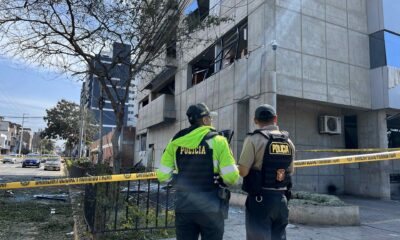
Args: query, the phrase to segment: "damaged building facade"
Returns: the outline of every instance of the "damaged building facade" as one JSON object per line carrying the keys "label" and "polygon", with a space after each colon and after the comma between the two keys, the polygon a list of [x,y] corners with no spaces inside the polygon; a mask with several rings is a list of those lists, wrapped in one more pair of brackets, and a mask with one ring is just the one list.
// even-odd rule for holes
{"label": "damaged building facade", "polygon": [[[218,130],[231,129],[235,131],[231,145],[235,158],[239,157],[246,134],[255,128],[252,117],[256,107],[264,103],[277,106],[280,128],[288,131],[297,148],[296,160],[342,155],[343,153],[327,152],[315,153],[303,151],[313,149],[377,148],[400,147],[400,18],[396,12],[400,12],[400,4],[394,0],[241,0],[208,1],[194,0],[189,2],[184,12],[185,15],[196,14],[201,20],[211,13],[234,20],[194,33],[195,38],[210,40],[187,48],[177,48],[175,52],[167,52],[160,61],[165,61],[165,67],[152,77],[139,79],[138,90],[139,109],[137,131],[137,155],[148,168],[157,168],[164,148],[176,132],[189,126],[185,112],[189,105],[203,101],[219,115],[212,121]],[[400,187],[396,180],[400,175],[400,161],[383,161],[372,163],[365,163],[297,169],[294,177],[295,189],[324,193],[329,192],[344,193],[390,199],[398,196]]]}

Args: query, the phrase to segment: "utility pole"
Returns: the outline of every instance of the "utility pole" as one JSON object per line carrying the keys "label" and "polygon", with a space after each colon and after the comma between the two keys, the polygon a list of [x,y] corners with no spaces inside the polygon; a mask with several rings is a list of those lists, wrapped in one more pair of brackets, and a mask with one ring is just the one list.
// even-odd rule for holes
{"label": "utility pole", "polygon": [[25,113],[23,113],[22,120],[22,126],[21,131],[20,135],[21,134],[20,138],[19,149],[19,155],[21,155],[22,146],[23,142],[23,133],[24,125]]}

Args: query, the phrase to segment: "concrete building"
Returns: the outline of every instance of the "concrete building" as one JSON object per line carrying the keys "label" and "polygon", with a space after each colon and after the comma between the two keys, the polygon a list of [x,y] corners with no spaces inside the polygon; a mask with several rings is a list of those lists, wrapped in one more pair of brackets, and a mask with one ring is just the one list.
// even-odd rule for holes
{"label": "concrete building", "polygon": [[7,153],[9,149],[7,135],[0,133],[0,154],[7,154]]}
{"label": "concrete building", "polygon": [[30,128],[25,128],[23,129],[22,142],[23,142],[22,149],[24,149],[30,152],[32,149],[32,141],[33,137],[32,132]]}
{"label": "concrete building", "polygon": [[[111,101],[107,97],[105,93],[101,93],[101,87],[98,78],[95,74],[90,74],[86,81],[83,83],[81,93],[81,108],[84,111],[90,111],[98,124],[100,121],[100,114],[99,103],[101,96],[104,98],[103,117],[103,136],[112,131],[112,130],[116,125],[116,120],[114,112],[111,105]],[[123,97],[124,91],[123,87],[127,81],[130,81],[129,72],[129,67],[123,64],[119,64],[113,67],[109,72],[112,81],[116,83],[117,93],[113,90],[111,85],[108,86],[111,92]],[[113,59],[121,56],[125,56],[128,50],[129,52],[131,46],[114,43],[111,54],[106,54],[99,56],[100,58],[101,64],[93,63],[95,68],[110,68]],[[125,107],[124,127],[128,125],[133,126],[136,121],[133,114],[134,102],[129,100]],[[99,139],[99,134],[95,139]],[[133,89],[131,94],[134,94]],[[125,60],[129,62],[129,59]]]}
{"label": "concrete building", "polygon": [[3,154],[9,154],[10,152],[11,147],[10,134],[10,122],[6,121],[5,121],[2,119],[0,119],[0,153]]}
{"label": "concrete building", "polygon": [[[184,112],[191,103],[204,102],[220,115],[213,121],[217,129],[234,129],[235,135],[231,144],[235,157],[239,156],[246,133],[255,129],[252,118],[255,108],[265,102],[277,107],[280,128],[288,131],[298,150],[296,156],[297,160],[339,155],[335,153],[310,153],[301,151],[310,149],[375,148],[400,147],[400,16],[400,2],[395,0],[248,0],[194,1],[189,2],[190,9],[184,14],[198,14],[201,19],[211,14],[232,18],[234,20],[194,33],[195,37],[211,40],[203,44],[197,44],[185,49],[177,49],[177,56],[173,60],[167,55],[160,61],[165,61],[164,68],[151,77],[140,79],[138,87],[139,113],[137,132],[139,141],[137,145],[140,156],[150,161],[149,165],[157,167],[164,147],[177,131],[189,126]],[[400,173],[400,161],[382,161],[382,162],[307,168],[297,170],[294,179],[296,189],[323,193],[333,189],[339,194],[344,193],[389,199],[399,189],[394,187]]]}
{"label": "concrete building", "polygon": [[[122,168],[121,172],[131,172],[132,168],[139,162],[134,161],[135,134],[135,127],[124,127],[121,134],[121,139],[120,143],[121,153],[122,154],[121,159],[122,159],[121,164],[121,168]],[[103,163],[107,163],[111,166],[113,166],[114,162],[113,163],[114,157],[112,140],[113,134],[113,130],[107,134],[103,136],[103,144],[102,148],[103,150],[102,159]],[[89,157],[92,162],[96,164],[99,158],[98,153],[99,155],[99,148],[100,140],[97,140],[91,144],[89,149],[90,153]]]}
{"label": "concrete building", "polygon": [[41,139],[42,141],[41,135],[40,137],[42,130],[41,132],[40,128],[38,132],[34,132],[32,137],[32,141],[31,150],[32,152],[37,153],[41,152]]}

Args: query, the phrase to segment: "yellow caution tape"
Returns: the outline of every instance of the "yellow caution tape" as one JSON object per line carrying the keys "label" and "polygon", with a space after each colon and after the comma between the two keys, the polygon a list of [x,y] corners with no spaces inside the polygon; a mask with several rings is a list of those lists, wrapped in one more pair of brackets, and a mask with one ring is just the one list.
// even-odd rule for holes
{"label": "yellow caution tape", "polygon": [[296,152],[381,152],[386,151],[384,152],[399,151],[400,149],[400,148],[368,148],[366,149],[322,149],[304,150],[296,150]]}
{"label": "yellow caution tape", "polygon": [[369,162],[389,160],[393,160],[395,159],[400,160],[400,151],[396,151],[392,152],[389,152],[369,154],[356,155],[325,158],[314,159],[304,160],[295,161],[293,166],[297,168],[306,167],[320,166],[327,165],[348,164],[364,162]]}
{"label": "yellow caution tape", "polygon": [[[3,183],[0,183],[0,189],[14,189],[25,188],[46,187],[51,186],[74,185],[101,183],[107,182],[126,181],[157,179],[157,176],[155,172],[147,172],[145,173],[133,173],[113,175],[95,176],[90,177],[72,178],[53,179],[37,181],[27,181]],[[322,166],[327,165],[348,164],[364,162],[370,162],[399,159],[400,161],[400,151],[395,151],[389,152],[368,154],[334,157],[294,161],[294,167],[298,168],[307,167]]]}
{"label": "yellow caution tape", "polygon": [[120,181],[130,181],[139,180],[156,179],[157,177],[156,172],[148,172],[144,173],[133,173],[113,175],[96,176],[76,178],[70,178],[54,179],[35,181],[24,181],[18,182],[0,183],[0,189],[14,189],[24,188],[47,187],[52,186],[73,185],[77,185],[95,183],[113,182]]}

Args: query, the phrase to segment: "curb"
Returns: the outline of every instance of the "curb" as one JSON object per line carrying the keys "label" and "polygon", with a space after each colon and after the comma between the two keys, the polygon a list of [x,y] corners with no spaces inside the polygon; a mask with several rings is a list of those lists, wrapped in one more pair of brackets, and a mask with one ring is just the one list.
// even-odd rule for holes
{"label": "curb", "polygon": [[[310,225],[322,225],[345,226],[355,226],[360,225],[359,206],[348,205],[344,206],[326,206],[304,205],[289,205],[289,222]],[[235,193],[231,193],[230,204],[236,206],[240,207],[245,208],[245,203],[247,195],[243,194]]]}

